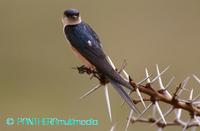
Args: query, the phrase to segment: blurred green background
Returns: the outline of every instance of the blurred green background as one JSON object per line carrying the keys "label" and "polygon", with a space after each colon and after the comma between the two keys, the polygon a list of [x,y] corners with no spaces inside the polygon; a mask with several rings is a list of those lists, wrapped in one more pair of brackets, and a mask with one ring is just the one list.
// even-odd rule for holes
{"label": "blurred green background", "polygon": [[[63,29],[61,21],[63,10],[70,8],[76,8],[80,10],[82,18],[93,27],[100,37],[106,51],[113,60],[118,68],[125,58],[128,64],[126,69],[136,82],[140,80],[144,77],[144,68],[147,66],[151,73],[155,73],[155,64],[159,64],[162,70],[169,65],[171,66],[170,70],[164,75],[164,83],[167,83],[171,76],[176,76],[176,81],[170,90],[173,91],[176,85],[193,73],[200,77],[200,55],[199,51],[200,47],[200,0],[194,0],[190,1],[186,0],[129,0],[125,1],[105,0],[82,0],[78,1],[68,0],[51,1],[47,0],[0,0],[0,104],[0,130],[7,131],[23,131],[27,130],[32,131],[51,131],[55,130],[60,131],[89,131],[96,130],[98,131],[109,130],[112,124],[109,121],[105,101],[103,89],[99,90],[92,95],[81,101],[78,99],[82,93],[95,86],[98,82],[97,80],[90,80],[88,75],[79,75],[72,67],[82,64],[74,57],[63,35]],[[10,116],[15,117],[19,116],[28,117],[50,117],[67,118],[86,119],[91,117],[100,121],[100,126],[84,127],[78,126],[64,127],[60,126],[56,127],[32,127],[12,126],[10,127],[5,125],[5,118]],[[121,100],[117,93],[110,88],[113,117],[113,123],[117,122],[116,131],[121,131],[125,128],[126,120],[129,110],[127,106],[121,107]],[[134,124],[128,129],[133,130],[155,130],[155,128],[145,124]],[[188,88],[196,88],[195,95],[199,93],[199,88],[197,83],[193,80],[191,80]],[[164,111],[169,107],[163,106]],[[176,129],[174,128],[166,128],[165,130]]]}

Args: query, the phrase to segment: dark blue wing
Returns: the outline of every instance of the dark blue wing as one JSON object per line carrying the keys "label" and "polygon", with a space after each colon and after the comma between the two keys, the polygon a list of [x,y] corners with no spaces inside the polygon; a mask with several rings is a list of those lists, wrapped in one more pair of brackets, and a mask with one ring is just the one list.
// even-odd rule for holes
{"label": "dark blue wing", "polygon": [[90,26],[90,24],[89,26],[86,22],[85,25],[88,31],[92,33],[91,34],[96,40],[100,45],[101,43],[100,39],[96,33]]}
{"label": "dark blue wing", "polygon": [[[121,78],[121,77],[112,67],[107,60],[106,56],[100,44],[100,41],[97,35],[91,28],[91,27],[83,22],[81,24],[74,26],[66,26],[65,28],[65,32],[67,35],[68,40],[69,40],[73,47],[74,47],[91,63],[97,68],[97,70],[104,74],[106,76],[115,81],[128,88],[132,90],[132,88],[130,84]],[[88,42],[89,40],[91,43],[90,45]]]}

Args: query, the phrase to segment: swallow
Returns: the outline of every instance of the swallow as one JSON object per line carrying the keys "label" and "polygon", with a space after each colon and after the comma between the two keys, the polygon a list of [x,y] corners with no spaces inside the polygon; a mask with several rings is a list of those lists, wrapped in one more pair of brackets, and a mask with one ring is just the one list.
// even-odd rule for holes
{"label": "swallow", "polygon": [[126,92],[123,87],[125,87],[132,91],[134,89],[133,88],[130,84],[130,83],[123,79],[120,75],[111,65],[108,60],[108,56],[104,53],[102,45],[100,40],[98,36],[92,28],[85,22],[81,20],[80,12],[78,10],[74,9],[67,9],[69,10],[65,10],[62,19],[64,33],[65,37],[69,42],[72,49],[72,50],[75,54],[82,62],[87,68],[94,69],[101,73],[111,84],[114,88],[130,107],[132,109],[136,112],[139,113],[138,109],[136,107],[129,96]]}

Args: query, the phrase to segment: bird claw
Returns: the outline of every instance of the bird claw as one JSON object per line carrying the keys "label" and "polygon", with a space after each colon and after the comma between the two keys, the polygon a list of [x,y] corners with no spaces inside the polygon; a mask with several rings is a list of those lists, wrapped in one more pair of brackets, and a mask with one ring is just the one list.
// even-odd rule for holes
{"label": "bird claw", "polygon": [[89,68],[84,65],[80,66],[74,67],[71,68],[79,71],[77,72],[80,74],[88,73],[86,74],[91,74],[96,72],[97,71],[90,69],[92,68]]}
{"label": "bird claw", "polygon": [[85,73],[89,75],[92,75],[90,79],[94,78],[94,77],[98,79],[102,85],[106,85],[104,84],[108,83],[108,80],[106,80],[105,76],[104,76],[96,70],[94,69],[89,68],[84,65],[80,66],[74,67],[71,68],[79,71],[77,72],[80,74],[84,74]]}

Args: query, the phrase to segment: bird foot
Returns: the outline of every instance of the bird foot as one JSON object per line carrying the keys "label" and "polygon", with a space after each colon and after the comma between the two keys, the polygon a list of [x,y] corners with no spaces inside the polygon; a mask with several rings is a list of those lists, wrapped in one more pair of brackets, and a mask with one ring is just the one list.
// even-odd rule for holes
{"label": "bird foot", "polygon": [[92,79],[94,77],[98,79],[102,85],[105,85],[107,82],[108,84],[108,82],[104,76],[96,70],[94,69],[89,68],[84,65],[80,66],[74,67],[71,68],[79,71],[77,72],[80,74],[84,74],[85,73],[89,75],[93,74],[92,75],[90,79]]}
{"label": "bird foot", "polygon": [[89,74],[89,75],[94,73],[95,72],[97,71],[90,69],[92,68],[89,68],[84,65],[81,66],[73,67],[71,68],[77,70],[78,70],[79,74],[84,74],[85,73]]}

